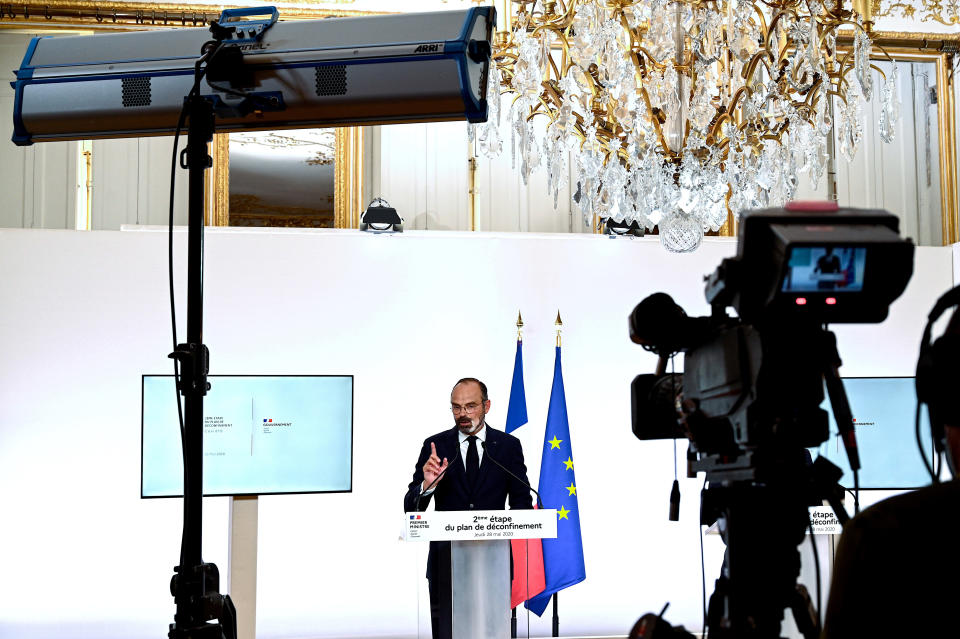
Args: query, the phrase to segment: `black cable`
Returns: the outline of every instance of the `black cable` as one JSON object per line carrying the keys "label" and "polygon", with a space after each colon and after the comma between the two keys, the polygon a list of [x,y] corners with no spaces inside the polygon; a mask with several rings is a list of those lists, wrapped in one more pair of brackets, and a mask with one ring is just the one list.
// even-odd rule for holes
{"label": "black cable", "polygon": [[928,462],[923,446],[921,434],[921,416],[922,404],[918,399],[915,415],[915,434],[919,452],[924,465],[930,476],[932,483],[938,483],[938,478],[930,462]]}
{"label": "black cable", "polygon": [[858,469],[853,471],[854,485],[853,493],[854,501],[854,514],[858,515],[860,511],[859,496],[859,473]]}
{"label": "black cable", "polygon": [[[704,527],[698,522],[701,564],[701,584],[702,606],[702,635],[707,636],[707,610],[706,587],[705,562],[704,555]],[[675,367],[675,354],[671,354],[671,394],[676,402],[676,395],[675,384],[676,380]],[[675,481],[678,481],[677,468],[677,462],[676,439],[674,439],[674,471]],[[705,474],[703,483],[701,489],[701,495],[706,486],[707,479]]]}
{"label": "black cable", "polygon": [[[701,571],[702,601],[702,613],[703,617],[702,624],[702,636],[707,636],[707,609],[705,568],[704,551],[704,527],[698,522],[698,526],[700,541]],[[706,487],[706,477],[705,476],[701,494]]]}
{"label": "black cable", "polygon": [[[200,91],[200,84],[205,72],[204,62],[210,60],[220,50],[222,43],[214,41],[209,41],[201,48],[202,54],[195,64],[194,84],[183,103],[175,132],[172,153],[168,224],[168,271],[173,347],[175,353],[178,345],[174,285],[173,237],[175,190],[179,138],[186,121],[188,104]],[[174,376],[183,463],[183,475],[184,509],[186,509],[186,488],[189,482],[188,467],[186,460],[186,449],[185,428],[181,398],[179,390],[180,384],[180,371],[178,359],[173,357]],[[180,566],[184,565],[184,553],[186,546],[186,512],[185,510],[181,541]],[[211,49],[209,48],[211,44],[216,45]]]}
{"label": "black cable", "polygon": [[936,477],[936,483],[940,483],[942,478],[942,474],[944,463],[943,454],[936,452],[936,445],[931,436],[931,458],[934,462],[934,469]]}
{"label": "black cable", "polygon": [[677,439],[675,438],[671,441],[673,441],[673,447],[674,477],[675,482],[678,480],[677,465]]}
{"label": "black cable", "polygon": [[[174,285],[174,268],[173,264],[174,254],[173,248],[174,200],[177,160],[177,150],[180,133],[186,118],[186,99],[181,110],[174,138],[171,168],[169,207],[168,242],[168,273],[173,346],[175,352],[178,345]],[[185,430],[181,398],[179,390],[180,375],[178,359],[173,358],[175,389],[180,430],[181,450],[184,461],[183,466],[183,489],[185,492],[188,481],[186,458],[186,451]],[[186,543],[186,526],[182,532],[180,565],[183,565],[184,558],[183,553]]]}
{"label": "black cable", "polygon": [[[671,362],[671,396],[673,400],[676,404],[676,391],[675,384],[676,380],[675,365],[675,354],[671,354],[670,360]],[[678,481],[677,464],[677,440],[675,437],[673,440],[674,466],[674,480]]]}
{"label": "black cable", "polygon": [[816,609],[817,615],[817,630],[819,631],[822,627],[822,594],[821,573],[819,561],[819,555],[812,523],[808,514],[808,525],[815,566],[817,593],[817,605]]}
{"label": "black cable", "polygon": [[858,483],[856,486],[856,490],[849,488],[843,487],[844,492],[849,493],[854,501],[854,514],[859,514],[859,499],[858,497],[859,487]]}

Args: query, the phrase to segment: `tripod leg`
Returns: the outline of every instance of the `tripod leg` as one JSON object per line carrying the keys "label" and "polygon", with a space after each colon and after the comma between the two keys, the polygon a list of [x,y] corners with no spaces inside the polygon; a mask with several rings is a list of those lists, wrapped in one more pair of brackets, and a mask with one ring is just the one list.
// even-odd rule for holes
{"label": "tripod leg", "polygon": [[819,620],[811,598],[809,593],[805,586],[801,584],[797,584],[795,593],[790,605],[793,616],[798,629],[805,639],[816,639],[820,633]]}

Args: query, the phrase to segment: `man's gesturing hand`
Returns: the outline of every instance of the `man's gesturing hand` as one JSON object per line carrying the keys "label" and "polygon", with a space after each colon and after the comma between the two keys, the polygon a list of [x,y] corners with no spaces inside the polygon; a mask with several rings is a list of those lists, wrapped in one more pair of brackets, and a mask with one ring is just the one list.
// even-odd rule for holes
{"label": "man's gesturing hand", "polygon": [[433,484],[437,479],[446,469],[448,465],[448,458],[443,458],[442,463],[436,452],[435,444],[431,441],[431,454],[423,468],[424,480],[421,488],[425,490]]}

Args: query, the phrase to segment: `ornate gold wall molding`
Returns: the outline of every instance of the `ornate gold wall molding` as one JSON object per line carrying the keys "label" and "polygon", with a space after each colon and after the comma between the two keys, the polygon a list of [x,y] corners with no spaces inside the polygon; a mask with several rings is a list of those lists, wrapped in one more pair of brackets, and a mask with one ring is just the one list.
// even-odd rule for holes
{"label": "ornate gold wall molding", "polygon": [[229,226],[229,134],[223,133],[214,135],[210,154],[213,160],[213,165],[211,169],[213,186],[212,193],[212,218],[209,223],[213,226]]}
{"label": "ornate gold wall molding", "polygon": [[957,184],[958,170],[957,159],[955,150],[957,137],[954,91],[955,78],[951,72],[953,60],[953,53],[937,53],[930,51],[923,51],[907,46],[885,48],[888,54],[896,60],[931,62],[936,64],[937,127],[939,146],[939,162],[942,238],[943,245],[948,245],[960,241],[960,237]]}
{"label": "ornate gold wall molding", "polygon": [[[888,53],[894,60],[936,63],[937,126],[940,151],[939,155],[942,233],[943,244],[948,245],[960,241],[960,194],[958,190],[958,159],[955,152],[957,139],[956,106],[954,98],[954,84],[956,80],[952,72],[954,57],[960,49],[960,34],[947,34],[885,31],[875,31],[873,44],[883,47],[883,51],[875,47],[873,54],[878,59],[884,59]],[[852,32],[840,32],[837,42],[840,48],[849,47],[852,42]]]}
{"label": "ornate gold wall molding", "polygon": [[879,17],[897,17],[920,22],[936,22],[948,26],[960,24],[960,8],[955,2],[936,0],[912,0],[908,2],[900,2],[893,0],[874,0],[874,16]]}
{"label": "ornate gold wall molding", "polygon": [[[222,9],[240,6],[235,4],[214,5],[193,3],[115,2],[94,2],[86,0],[49,0],[42,2],[0,2],[0,28],[41,27],[45,29],[88,27],[106,29],[123,28],[127,29],[150,28],[201,27],[218,18]],[[383,13],[348,9],[337,9],[326,7],[305,7],[302,2],[293,7],[274,0],[273,4],[277,6],[282,20],[301,19],[317,19],[331,17],[350,17]],[[354,0],[339,0],[345,2]]]}
{"label": "ornate gold wall molding", "polygon": [[359,218],[364,206],[363,196],[363,145],[364,127],[343,127],[336,129],[335,199],[335,228],[359,228]]}
{"label": "ornate gold wall molding", "polygon": [[211,6],[168,3],[94,2],[71,0],[50,0],[46,2],[0,2],[0,25],[7,27],[40,26],[47,28],[67,28],[79,26],[102,28],[106,29],[120,27],[132,28],[155,27],[201,27],[220,16],[219,8]]}
{"label": "ornate gold wall molding", "polygon": [[937,61],[937,96],[938,128],[940,132],[940,162],[942,229],[943,244],[948,245],[960,241],[960,229],[958,225],[960,214],[958,207],[957,180],[958,172],[956,152],[956,105],[954,101],[954,81],[951,56],[941,55]]}
{"label": "ornate gold wall molding", "polygon": [[[872,37],[875,46],[882,47],[888,51],[892,48],[905,49],[925,52],[948,53],[956,53],[960,48],[960,33],[953,34],[899,31],[885,31],[879,30],[873,32]],[[838,44],[842,47],[852,45],[853,37],[853,31],[841,31],[838,35]],[[874,54],[879,58],[884,56],[880,49],[875,49]]]}

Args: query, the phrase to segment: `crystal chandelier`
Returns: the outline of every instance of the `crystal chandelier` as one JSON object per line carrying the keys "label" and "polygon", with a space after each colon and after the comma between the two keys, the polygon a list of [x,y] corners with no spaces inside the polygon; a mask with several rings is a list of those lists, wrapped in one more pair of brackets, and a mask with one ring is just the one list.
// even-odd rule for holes
{"label": "crystal chandelier", "polygon": [[[807,173],[814,189],[825,171],[835,114],[839,152],[852,160],[862,136],[863,107],[874,93],[871,64],[871,0],[855,0],[853,8],[834,0],[513,0],[515,15],[505,17],[502,9],[488,85],[489,121],[472,131],[483,154],[493,158],[502,151],[500,119],[509,119],[512,157],[519,162],[524,184],[534,169],[545,168],[555,207],[560,190],[568,186],[572,156],[575,199],[587,224],[607,219],[659,229],[661,241],[669,251],[695,251],[706,231],[716,231],[727,221],[728,211],[780,205],[793,198],[801,173]],[[880,137],[891,142],[899,115],[896,64],[890,74],[882,75]],[[853,32],[853,47],[836,48],[840,28]]]}

